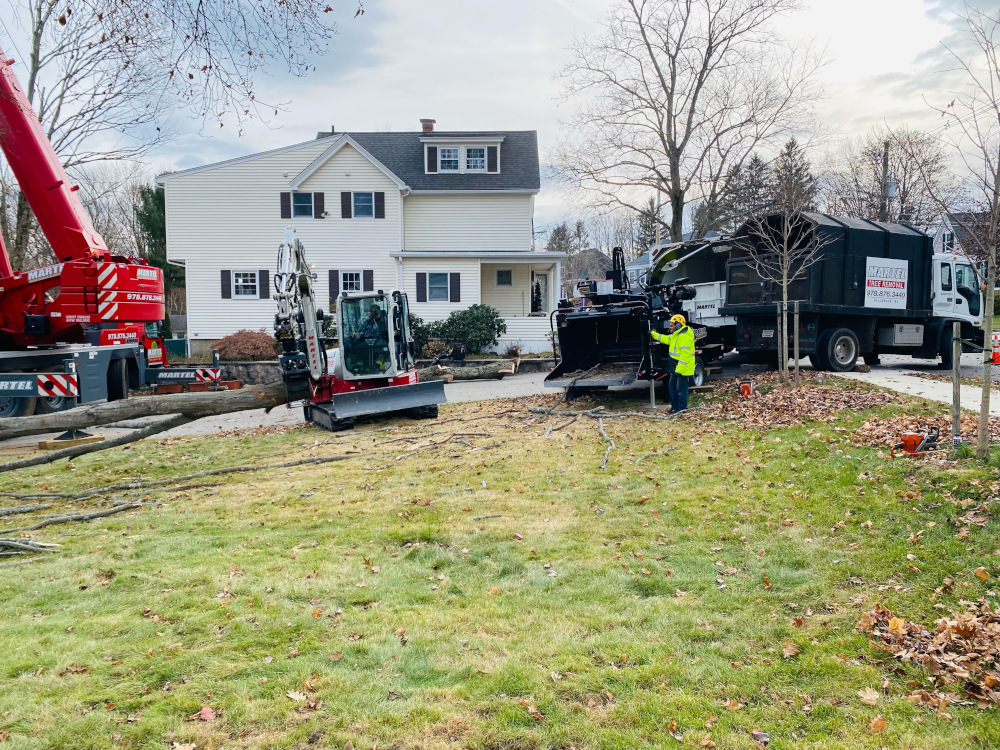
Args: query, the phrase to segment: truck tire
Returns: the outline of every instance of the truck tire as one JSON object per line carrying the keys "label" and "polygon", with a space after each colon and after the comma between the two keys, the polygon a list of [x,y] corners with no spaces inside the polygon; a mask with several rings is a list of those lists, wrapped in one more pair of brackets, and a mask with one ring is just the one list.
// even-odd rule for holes
{"label": "truck tire", "polygon": [[875,348],[871,351],[863,355],[864,363],[870,366],[880,366],[880,353]]}
{"label": "truck tire", "polygon": [[[30,415],[35,411],[36,397],[22,398],[0,397],[0,418],[11,418]],[[15,370],[11,374],[20,373],[23,371]]]}
{"label": "truck tire", "polygon": [[945,326],[944,330],[942,331],[940,352],[941,360],[938,367],[943,370],[952,370],[954,365],[953,348],[954,335],[951,324]]}
{"label": "truck tire", "polygon": [[107,374],[107,381],[108,401],[122,400],[128,398],[128,381],[127,376],[126,363],[124,359],[120,359],[111,361]]}
{"label": "truck tire", "polygon": [[690,378],[690,386],[701,386],[705,384],[706,380],[706,374],[704,362],[699,355],[695,360],[695,369],[694,373]]}
{"label": "truck tire", "polygon": [[846,328],[840,328],[823,335],[820,341],[824,344],[820,347],[824,361],[829,363],[829,370],[833,372],[846,372],[852,370],[857,363],[860,347],[858,339],[854,332]]}
{"label": "truck tire", "polygon": [[38,397],[36,401],[35,410],[35,414],[48,414],[62,411],[73,408],[77,405],[77,399],[69,397],[49,396]]}

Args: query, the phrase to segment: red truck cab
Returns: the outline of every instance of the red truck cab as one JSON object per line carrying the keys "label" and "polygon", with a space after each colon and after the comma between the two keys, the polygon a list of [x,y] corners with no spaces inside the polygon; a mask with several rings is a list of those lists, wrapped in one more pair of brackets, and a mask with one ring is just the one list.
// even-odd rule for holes
{"label": "red truck cab", "polygon": [[161,325],[157,323],[121,323],[115,328],[107,328],[100,330],[99,345],[118,344],[136,342],[141,343],[145,352],[147,367],[167,367],[166,348],[164,344]]}

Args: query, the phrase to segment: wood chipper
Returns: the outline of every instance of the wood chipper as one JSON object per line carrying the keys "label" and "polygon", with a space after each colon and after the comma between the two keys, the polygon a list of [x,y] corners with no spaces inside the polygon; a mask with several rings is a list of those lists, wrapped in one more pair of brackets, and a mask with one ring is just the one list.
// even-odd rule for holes
{"label": "wood chipper", "polygon": [[439,404],[446,401],[443,381],[419,382],[415,364],[407,298],[403,291],[341,292],[336,301],[336,339],[328,335],[328,318],[316,304],[313,273],[305,259],[304,248],[292,229],[286,229],[285,241],[279,248],[274,300],[279,304],[275,320],[275,334],[283,350],[279,362],[289,404],[302,400],[305,419],[332,431],[351,429],[357,416],[403,411],[416,418],[437,418]]}

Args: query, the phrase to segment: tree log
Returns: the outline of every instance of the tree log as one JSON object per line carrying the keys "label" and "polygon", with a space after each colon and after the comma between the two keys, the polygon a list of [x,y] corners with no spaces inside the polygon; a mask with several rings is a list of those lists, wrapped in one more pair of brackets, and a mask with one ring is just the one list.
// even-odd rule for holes
{"label": "tree log", "polygon": [[421,381],[443,379],[449,375],[455,380],[490,379],[499,379],[516,371],[517,361],[502,361],[481,366],[471,367],[447,367],[436,365],[419,370],[418,374]]}
{"label": "tree log", "polygon": [[167,415],[181,415],[191,420],[233,412],[263,408],[268,410],[287,401],[285,387],[281,381],[265,385],[225,391],[144,396],[109,402],[93,403],[69,410],[36,416],[0,419],[0,440],[30,435],[96,427],[126,420]]}

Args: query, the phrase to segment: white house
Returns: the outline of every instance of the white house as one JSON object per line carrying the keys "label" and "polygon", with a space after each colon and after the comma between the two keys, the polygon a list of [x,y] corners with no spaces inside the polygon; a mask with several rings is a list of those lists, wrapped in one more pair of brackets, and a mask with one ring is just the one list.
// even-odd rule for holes
{"label": "white house", "polygon": [[[294,226],[316,271],[319,296],[331,306],[340,291],[405,289],[414,314],[429,322],[476,303],[491,305],[504,316],[508,330],[497,349],[518,341],[524,351],[548,351],[549,313],[557,303],[563,253],[533,252],[533,205],[540,186],[537,138],[535,131],[479,132],[434,132],[434,120],[421,120],[422,132],[320,133],[311,141],[160,176],[156,179],[166,190],[167,261],[186,267],[188,335],[193,356],[209,352],[214,341],[239,329],[271,329],[276,310],[269,279],[286,226]],[[532,313],[532,290],[537,282],[542,291],[542,309]]]}

